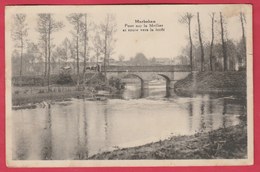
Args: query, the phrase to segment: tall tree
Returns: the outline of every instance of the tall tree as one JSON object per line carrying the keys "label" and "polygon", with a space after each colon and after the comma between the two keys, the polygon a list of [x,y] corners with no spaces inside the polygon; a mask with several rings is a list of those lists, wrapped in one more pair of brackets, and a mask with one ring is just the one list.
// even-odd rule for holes
{"label": "tall tree", "polygon": [[62,48],[64,52],[64,56],[63,59],[66,63],[68,61],[69,57],[69,50],[70,42],[68,38],[67,39],[66,37],[62,43]]}
{"label": "tall tree", "polygon": [[221,31],[221,35],[222,47],[223,59],[224,71],[227,71],[228,69],[228,64],[227,53],[226,42],[224,36],[224,31],[225,33],[224,28],[223,17],[221,11],[220,13],[220,19]]}
{"label": "tall tree", "polygon": [[53,14],[47,13],[43,13],[38,15],[38,26],[37,30],[38,30],[41,36],[40,39],[41,40],[43,41],[45,46],[44,45],[46,55],[47,69],[47,77],[48,89],[48,93],[50,90],[50,81],[51,63],[51,58],[52,44],[51,40],[53,32],[57,32],[58,31],[63,27],[63,23],[62,22],[58,22],[54,20]]}
{"label": "tall tree", "polygon": [[37,44],[36,44],[32,42],[28,42],[27,45],[27,55],[29,55],[29,59],[28,59],[30,64],[32,64],[32,68],[34,67],[34,63],[37,62],[35,61],[39,59],[39,53],[40,55],[39,50]]}
{"label": "tall tree", "polygon": [[201,53],[201,71],[204,71],[204,50],[202,38],[201,33],[201,26],[200,21],[199,12],[197,12],[197,16],[198,28],[198,32],[200,45]]}
{"label": "tall tree", "polygon": [[93,47],[95,54],[96,58],[96,62],[98,65],[100,54],[101,56],[102,46],[102,42],[100,37],[100,33],[97,31],[94,37],[93,42],[93,46],[95,47]]}
{"label": "tall tree", "polygon": [[209,59],[210,63],[210,70],[213,71],[213,53],[214,39],[214,28],[215,18],[214,20],[215,16],[215,13],[212,13],[211,16],[211,36],[210,51]]}
{"label": "tall tree", "polygon": [[113,43],[115,42],[114,35],[115,31],[116,33],[116,27],[115,18],[113,15],[109,14],[107,14],[105,20],[105,22],[100,25],[100,31],[103,37],[104,38],[101,38],[102,49],[101,51],[104,55],[104,60],[103,64],[104,69],[105,81],[107,84],[107,74],[106,67],[108,64],[110,55],[113,53]]}
{"label": "tall tree", "polygon": [[149,61],[143,53],[137,53],[133,59],[131,59],[131,63],[134,65],[141,66],[145,66],[149,64]]}
{"label": "tall tree", "polygon": [[83,55],[84,59],[83,68],[83,80],[85,82],[83,82],[85,86],[86,77],[85,79],[86,67],[86,63],[88,59],[87,58],[88,38],[88,29],[87,18],[87,14],[84,14],[84,21],[83,30],[83,34],[84,50]]}
{"label": "tall tree", "polygon": [[246,42],[245,29],[245,25],[246,21],[245,16],[243,12],[240,12],[240,17],[242,32],[242,36],[243,48],[244,54],[243,55],[245,66],[246,64],[246,53],[247,51],[246,46]]}
{"label": "tall tree", "polygon": [[48,22],[47,18],[47,14],[46,14],[40,13],[42,14],[38,14],[37,29],[36,29],[40,34],[40,39],[39,39],[41,47],[42,47],[43,51],[45,64],[44,71],[44,77],[46,78],[48,71],[48,30],[47,25],[48,27],[47,22]]}
{"label": "tall tree", "polygon": [[79,89],[80,80],[79,65],[79,37],[82,30],[82,19],[84,15],[85,14],[79,13],[73,13],[68,16],[67,17],[68,21],[73,25],[76,32],[77,33],[73,33],[73,34],[76,38],[76,52],[77,68],[77,88]]}
{"label": "tall tree", "polygon": [[20,50],[20,70],[19,74],[20,78],[20,87],[22,83],[23,67],[23,57],[25,44],[27,35],[28,35],[28,29],[26,21],[26,15],[24,14],[15,14],[14,17],[14,21],[12,29],[12,37],[15,42],[16,40],[17,46]]}
{"label": "tall tree", "polygon": [[192,13],[188,13],[188,12],[186,13],[182,16],[181,17],[179,20],[179,22],[187,25],[188,27],[189,38],[190,44],[190,50],[189,54],[191,69],[192,72],[193,70],[193,51],[192,53],[193,49],[193,46],[191,32],[191,22],[193,17]]}

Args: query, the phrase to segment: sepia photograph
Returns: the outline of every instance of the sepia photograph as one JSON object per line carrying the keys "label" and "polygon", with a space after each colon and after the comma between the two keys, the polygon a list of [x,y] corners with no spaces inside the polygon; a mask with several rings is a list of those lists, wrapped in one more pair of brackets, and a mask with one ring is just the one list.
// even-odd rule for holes
{"label": "sepia photograph", "polygon": [[244,4],[208,5],[164,5],[70,5],[6,6],[5,11],[6,111],[6,159],[8,167],[67,167],[144,166],[253,165],[253,76],[252,29],[252,6]]}

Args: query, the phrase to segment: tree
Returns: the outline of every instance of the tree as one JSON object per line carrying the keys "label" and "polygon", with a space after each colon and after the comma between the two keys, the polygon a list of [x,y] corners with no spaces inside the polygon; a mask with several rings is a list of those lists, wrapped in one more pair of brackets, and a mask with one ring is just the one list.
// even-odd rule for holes
{"label": "tree", "polygon": [[246,41],[245,30],[245,26],[244,26],[246,22],[246,20],[245,16],[243,12],[240,12],[240,19],[241,23],[242,35],[243,49],[243,53],[244,51],[243,56],[244,60],[244,64],[246,67],[246,51],[247,53],[246,45]]}
{"label": "tree", "polygon": [[56,47],[55,51],[53,53],[53,58],[54,56],[57,60],[58,58],[58,65],[60,69],[61,66],[61,61],[66,61],[67,56],[66,51],[66,49],[61,46],[57,46],[59,47]]}
{"label": "tree", "polygon": [[201,54],[201,71],[204,71],[204,51],[202,38],[201,33],[201,27],[199,15],[199,11],[197,14],[198,29],[199,40],[200,44]]}
{"label": "tree", "polygon": [[98,65],[100,54],[101,56],[102,46],[102,42],[100,37],[100,33],[97,31],[94,37],[93,42],[93,46],[95,47],[93,47],[95,54],[96,58],[96,62]]}
{"label": "tree", "polygon": [[84,52],[83,56],[84,58],[83,73],[84,84],[85,86],[85,81],[86,81],[85,77],[86,69],[86,64],[88,59],[87,58],[87,52],[88,36],[88,29],[87,18],[87,14],[84,14],[84,24],[83,28],[84,28],[83,34],[84,48]]}
{"label": "tree", "polygon": [[39,62],[40,56],[39,50],[37,45],[38,44],[36,44],[32,42],[28,42],[27,45],[27,51],[25,57],[27,60],[29,64],[30,69],[31,67],[31,73],[32,71],[35,75],[36,71],[35,63],[38,59]]}
{"label": "tree", "polygon": [[119,56],[119,62],[122,63],[123,63],[123,62],[125,58],[125,56],[121,54]]}
{"label": "tree", "polygon": [[131,63],[134,65],[142,66],[147,65],[149,64],[149,60],[147,59],[143,53],[137,53],[135,57],[132,59],[131,58]]}
{"label": "tree", "polygon": [[68,58],[69,57],[72,61],[73,59],[74,64],[73,62],[74,73],[78,72],[76,70],[76,60],[77,62],[76,55],[75,46],[76,48],[75,43],[76,45],[75,40],[76,39],[72,39],[72,40],[68,42],[69,54]]}
{"label": "tree", "polygon": [[212,13],[211,18],[211,36],[210,51],[209,59],[210,63],[210,70],[213,71],[213,63],[212,65],[213,61],[212,63],[213,59],[213,53],[214,39],[214,26],[215,18],[214,20],[215,14],[216,13]]}
{"label": "tree", "polygon": [[44,73],[44,77],[46,77],[48,72],[48,30],[47,26],[48,22],[47,18],[47,14],[38,14],[38,16],[37,29],[36,29],[40,34],[40,44],[43,50],[44,57],[45,61]]}
{"label": "tree", "polygon": [[223,56],[224,70],[225,71],[229,70],[228,69],[228,65],[227,62],[228,64],[227,53],[226,42],[224,36],[224,31],[225,33],[224,28],[223,17],[221,11],[220,13],[220,17],[221,33],[222,49]]}
{"label": "tree", "polygon": [[37,29],[41,35],[40,40],[44,42],[44,46],[45,50],[44,50],[46,55],[45,56],[47,64],[47,75],[48,89],[48,93],[50,90],[50,83],[51,61],[51,56],[52,46],[51,37],[53,33],[58,31],[63,27],[63,23],[62,22],[58,22],[54,20],[53,14],[47,13],[41,13],[43,14],[38,14],[38,25]]}
{"label": "tree", "polygon": [[14,17],[14,22],[12,28],[12,37],[15,42],[16,40],[17,47],[21,48],[20,49],[20,70],[19,74],[20,78],[20,87],[22,83],[23,67],[23,53],[25,45],[26,38],[28,33],[28,29],[26,21],[26,15],[24,14],[15,14]]}
{"label": "tree", "polygon": [[90,59],[91,64],[92,63],[95,63],[96,61],[96,57],[94,56],[93,55]]}
{"label": "tree", "polygon": [[15,49],[14,50],[12,53],[12,61],[11,59],[12,63],[12,76],[19,76],[20,62],[20,54],[19,50]]}
{"label": "tree", "polygon": [[63,55],[62,59],[67,62],[69,58],[69,52],[70,40],[67,38],[66,37],[62,43],[62,48],[64,52],[64,57]]}
{"label": "tree", "polygon": [[188,12],[182,16],[181,17],[179,20],[179,22],[187,25],[188,27],[189,38],[190,44],[190,51],[189,55],[190,59],[191,71],[193,70],[193,59],[192,54],[193,56],[192,50],[193,46],[191,34],[191,22],[193,17],[192,13],[188,13]]}
{"label": "tree", "polygon": [[79,38],[82,27],[82,21],[81,21],[83,16],[85,15],[81,13],[73,13],[68,16],[67,17],[68,21],[73,25],[76,32],[77,33],[73,33],[73,34],[76,38],[76,51],[77,67],[77,86],[79,90],[80,77],[79,72]]}
{"label": "tree", "polygon": [[107,14],[104,23],[101,23],[100,28],[101,33],[103,37],[101,39],[102,48],[101,51],[103,53],[104,57],[104,62],[103,68],[104,66],[105,81],[107,84],[107,79],[106,74],[107,76],[106,67],[109,62],[109,58],[110,56],[113,52],[113,45],[115,41],[114,36],[115,31],[116,33],[116,27],[115,18],[113,15],[109,14]]}

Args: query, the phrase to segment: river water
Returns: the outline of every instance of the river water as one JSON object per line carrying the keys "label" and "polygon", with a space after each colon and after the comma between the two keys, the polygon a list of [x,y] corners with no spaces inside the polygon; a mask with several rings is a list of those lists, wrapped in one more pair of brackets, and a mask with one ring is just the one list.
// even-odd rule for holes
{"label": "river water", "polygon": [[86,159],[90,156],[95,154],[120,148],[137,146],[166,139],[172,136],[185,135],[191,135],[197,132],[207,131],[239,124],[240,120],[239,116],[246,113],[245,106],[245,99],[235,96],[194,95],[193,97],[180,97],[172,93],[172,96],[165,98],[165,83],[162,81],[155,81],[150,83],[148,92],[144,95],[137,84],[127,84],[125,91],[118,98],[110,99],[106,101],[89,101],[82,99],[72,99],[71,101],[55,102],[45,106],[40,105],[35,109],[12,110],[12,117],[13,124],[12,133],[12,141],[13,159],[26,160],[43,160]]}

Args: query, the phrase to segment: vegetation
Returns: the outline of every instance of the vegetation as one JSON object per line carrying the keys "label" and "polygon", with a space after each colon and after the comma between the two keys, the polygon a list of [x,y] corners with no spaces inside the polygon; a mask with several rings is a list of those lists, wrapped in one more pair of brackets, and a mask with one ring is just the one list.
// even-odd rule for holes
{"label": "vegetation", "polygon": [[[191,23],[193,18],[193,13],[186,13],[180,17],[180,23],[186,24],[188,28],[189,41],[189,45],[183,49],[182,55],[176,58],[183,63],[181,64],[186,64],[191,65],[192,71],[202,71],[206,70],[211,71],[220,71],[245,70],[246,62],[246,47],[245,24],[246,20],[243,12],[240,12],[240,19],[242,30],[241,39],[237,42],[228,38],[228,30],[226,21],[224,17],[220,11],[218,20],[214,13],[210,14],[211,24],[211,38],[210,42],[204,41],[203,36],[203,32],[201,28],[201,24],[200,20],[199,13],[197,13],[197,27],[198,25],[197,33],[194,35],[198,37],[198,42],[193,41],[196,40],[192,38],[192,27]],[[215,27],[219,26],[219,30]]]}
{"label": "vegetation", "polygon": [[62,73],[58,76],[60,77],[57,79],[57,84],[62,85],[72,85],[73,84],[73,80],[71,76],[71,75],[66,74]]}
{"label": "vegetation", "polygon": [[[73,63],[77,79],[76,82],[78,89],[80,85],[85,85],[87,62],[89,59],[89,53],[90,49],[94,49],[96,52],[97,58],[103,54],[104,68],[109,64],[109,58],[113,52],[113,46],[115,42],[113,35],[116,31],[115,19],[113,15],[107,14],[105,21],[98,25],[92,24],[95,27],[91,29],[86,13],[75,13],[67,15],[67,19],[74,27],[74,32],[72,32],[72,38],[71,40],[65,37],[63,42],[59,45],[55,45],[55,40],[53,40],[53,33],[63,29],[64,25],[61,21],[56,21],[54,14],[46,13],[40,13],[37,17],[37,26],[35,29],[39,34],[39,42],[36,43],[26,39],[27,35],[27,31],[29,28],[26,22],[26,14],[17,14],[14,16],[12,34],[13,40],[19,45],[13,51],[12,58],[13,74],[15,85],[18,83],[16,75],[20,76],[19,82],[21,87],[26,81],[22,81],[24,74],[26,77],[33,78],[33,76],[41,76],[44,81],[43,85],[47,85],[49,91],[51,90],[50,86],[52,83],[50,78],[54,75],[59,75],[61,67],[68,65],[69,66]],[[59,84],[71,82],[71,78],[62,74],[58,80],[56,80]],[[91,30],[97,32],[91,48],[89,42],[90,40],[88,35]],[[83,66],[80,65],[81,58],[83,58]],[[106,81],[106,71],[105,74],[104,81]],[[16,72],[18,68],[20,72]]]}
{"label": "vegetation", "polygon": [[126,159],[130,160],[139,159],[243,159],[247,153],[247,128],[245,124],[241,124],[239,125],[220,129],[209,132],[198,133],[194,135],[190,136],[177,136],[169,138],[169,139],[136,147],[130,148],[124,148],[108,152],[97,154],[88,159],[92,159],[99,160],[99,159],[106,160],[118,159],[122,160]]}
{"label": "vegetation", "polygon": [[233,71],[223,72],[212,72],[208,71],[206,72],[202,72],[190,74],[189,76],[182,80],[177,81],[175,84],[175,92],[180,93],[190,94],[193,93],[232,93],[232,94],[236,93],[245,94],[246,92],[246,72],[244,71],[237,72]]}
{"label": "vegetation", "polygon": [[28,32],[28,27],[26,21],[26,15],[24,14],[16,14],[14,17],[14,23],[16,23],[12,26],[14,26],[12,30],[12,37],[15,42],[16,42],[18,49],[20,49],[20,68],[19,66],[20,71],[19,74],[20,78],[20,82],[22,82],[23,70],[23,60],[24,52],[25,42]]}
{"label": "vegetation", "polygon": [[182,16],[181,17],[179,21],[181,23],[183,23],[187,25],[188,26],[189,38],[190,45],[189,56],[191,68],[192,71],[193,69],[193,45],[191,33],[191,23],[193,16],[191,13],[187,13]]}
{"label": "vegetation", "polygon": [[[78,90],[87,88],[112,90],[113,88],[120,89],[124,88],[124,83],[119,79],[113,78],[108,80],[106,74],[106,69],[114,52],[116,27],[115,18],[112,14],[107,14],[102,22],[98,23],[94,23],[86,13],[75,13],[69,14],[66,18],[73,28],[71,32],[72,36],[71,38],[64,37],[60,44],[55,45],[53,37],[54,33],[62,30],[64,26],[63,22],[57,20],[54,14],[46,13],[42,13],[37,15],[37,27],[35,28],[39,34],[38,43],[27,39],[27,33],[28,27],[25,14],[18,14],[14,16],[13,25],[12,36],[17,45],[12,54],[13,86],[28,86],[32,87],[43,86],[47,86],[50,93],[53,86],[71,86],[76,85]],[[185,13],[180,16],[179,22],[187,27],[188,41],[188,45],[183,50],[179,57],[181,65],[190,64],[192,71],[199,71],[204,72],[191,75],[183,80],[176,83],[176,90],[203,91],[215,91],[215,92],[232,90],[245,92],[245,86],[238,83],[245,83],[245,78],[240,77],[245,76],[245,72],[236,73],[232,71],[244,71],[246,66],[246,40],[245,27],[246,21],[242,10],[237,20],[241,22],[241,38],[238,42],[228,39],[228,29],[226,26],[225,16],[220,12],[218,16],[214,13],[210,14],[209,19],[211,26],[210,33],[212,39],[208,42],[204,39],[203,34],[206,30],[202,28],[204,22],[200,20],[200,14],[198,11],[196,15],[197,23],[193,22],[195,15],[191,13]],[[139,52],[127,62],[130,65],[158,65],[155,57],[149,59],[143,53]],[[100,64],[100,60],[102,60],[104,74],[103,75],[97,71],[87,71],[87,62],[90,62],[91,58],[94,65]],[[63,66],[69,67],[74,66],[72,74],[65,74],[60,71]],[[120,63],[123,63],[125,57],[121,54],[119,57]],[[194,23],[197,24],[196,35],[193,35]],[[89,57],[92,50],[93,57]],[[194,81],[197,81],[196,85],[194,88]],[[225,73],[219,72],[224,70]]]}
{"label": "vegetation", "polygon": [[[61,21],[56,20],[55,15],[46,13],[37,15],[37,28],[35,28],[39,34],[38,42],[33,42],[27,39],[27,34],[28,26],[26,22],[26,15],[17,13],[14,17],[12,36],[17,46],[13,51],[12,58],[12,67],[14,75],[12,79],[12,102],[14,106],[26,104],[25,108],[35,108],[35,103],[39,103],[43,101],[50,101],[65,100],[69,98],[76,98],[91,97],[100,90],[106,90],[111,92],[124,89],[125,85],[120,78],[109,78],[108,80],[106,70],[110,64],[110,59],[114,52],[116,27],[115,19],[113,15],[109,14],[106,15],[103,22],[96,24],[90,21],[86,13],[73,13],[68,15],[67,19],[73,27],[71,33],[73,38],[64,37],[59,45],[55,45],[53,38],[53,34],[63,29],[64,25]],[[198,93],[219,93],[246,94],[246,41],[245,26],[246,22],[244,14],[241,12],[239,18],[242,30],[241,38],[238,42],[228,39],[228,28],[226,27],[225,18],[221,12],[216,17],[215,13],[210,14],[211,27],[210,31],[211,39],[208,43],[203,37],[203,22],[201,22],[200,13],[197,11],[197,29],[196,31],[197,37],[194,38],[192,30],[195,16],[191,13],[186,13],[181,16],[179,22],[187,27],[188,37],[188,43],[179,57],[181,65],[189,64],[191,68],[191,74],[184,79],[176,82],[175,87],[175,92],[189,94]],[[191,136],[178,136],[170,138],[166,140],[137,147],[117,150],[95,155],[89,159],[190,159],[245,158],[247,143],[246,124],[240,124],[240,125],[209,132],[201,132]],[[148,59],[143,53],[139,52],[127,62],[128,64],[136,66],[149,65],[157,65],[156,58]],[[99,65],[102,59],[103,75],[100,71],[94,70],[87,70],[87,64],[92,58],[92,64]],[[62,67],[69,67],[74,66],[74,70],[73,74],[60,71]],[[125,59],[125,55],[120,55],[119,60],[122,65]],[[216,33],[216,27],[219,27],[219,33]],[[90,58],[90,50],[94,55]]]}
{"label": "vegetation", "polygon": [[53,14],[39,14],[38,17],[39,17],[38,22],[38,28],[37,28],[40,34],[40,41],[42,41],[44,45],[45,63],[46,67],[45,68],[45,78],[47,74],[47,80],[48,92],[50,89],[50,84],[51,66],[52,47],[52,41],[51,37],[53,33],[58,31],[63,27],[63,23],[62,22],[58,22],[54,20]]}
{"label": "vegetation", "polygon": [[113,77],[109,79],[109,85],[117,89],[117,90],[121,90],[125,88],[125,84],[126,83],[122,82],[122,80],[118,78],[113,78]]}

